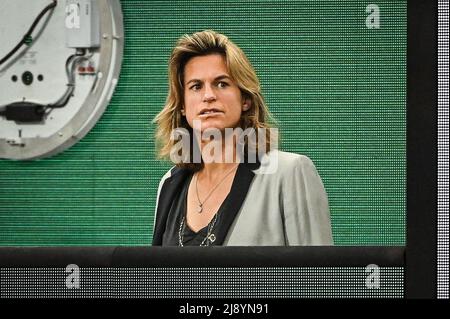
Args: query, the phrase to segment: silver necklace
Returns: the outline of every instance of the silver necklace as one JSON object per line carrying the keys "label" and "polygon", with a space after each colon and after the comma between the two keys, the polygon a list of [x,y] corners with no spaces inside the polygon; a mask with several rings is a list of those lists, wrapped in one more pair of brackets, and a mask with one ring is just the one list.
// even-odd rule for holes
{"label": "silver necklace", "polygon": [[[205,237],[202,241],[199,246],[208,246],[216,240],[216,237],[212,232],[214,228],[217,218],[218,213],[216,213],[213,218],[211,222],[209,223],[207,233]],[[179,238],[179,246],[183,247],[185,245],[183,244],[184,238],[184,233],[186,224],[185,221],[185,217],[184,214],[182,220],[180,224],[178,236]]]}
{"label": "silver necklace", "polygon": [[195,183],[196,193],[198,203],[197,206],[197,213],[202,213],[204,204],[209,198],[214,191],[225,179],[230,173],[238,167],[238,165],[236,165],[224,175],[224,177],[216,184],[203,201],[203,202],[200,200],[198,190],[198,173],[195,175],[196,179]]}

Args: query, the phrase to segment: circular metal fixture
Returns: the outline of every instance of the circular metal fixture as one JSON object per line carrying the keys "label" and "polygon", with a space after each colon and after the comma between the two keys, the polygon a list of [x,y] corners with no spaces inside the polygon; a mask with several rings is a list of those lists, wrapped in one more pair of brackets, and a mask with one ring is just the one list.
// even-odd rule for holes
{"label": "circular metal fixture", "polygon": [[2,0],[0,4],[0,37],[2,41],[0,48],[0,158],[19,160],[37,159],[52,156],[70,147],[84,137],[100,118],[109,103],[118,81],[123,53],[124,37],[122,11],[119,0]]}

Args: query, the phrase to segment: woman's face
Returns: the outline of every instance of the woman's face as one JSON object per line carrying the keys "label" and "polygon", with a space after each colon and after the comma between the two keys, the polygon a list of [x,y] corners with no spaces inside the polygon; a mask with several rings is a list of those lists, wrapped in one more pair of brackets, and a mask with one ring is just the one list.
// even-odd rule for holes
{"label": "woman's face", "polygon": [[194,120],[201,120],[201,131],[211,128],[216,128],[222,131],[226,128],[234,128],[238,126],[240,121],[242,111],[247,110],[250,106],[250,101],[243,99],[239,88],[230,76],[223,56],[219,54],[209,54],[211,55],[193,57],[186,63],[184,71],[184,110],[187,121],[192,128]]}

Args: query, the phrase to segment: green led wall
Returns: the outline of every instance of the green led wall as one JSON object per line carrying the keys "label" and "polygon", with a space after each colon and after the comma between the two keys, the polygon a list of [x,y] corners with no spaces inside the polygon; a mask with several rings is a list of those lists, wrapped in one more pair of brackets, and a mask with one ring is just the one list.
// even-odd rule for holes
{"label": "green led wall", "polygon": [[82,141],[63,153],[49,159],[30,162],[0,161],[0,245],[147,245],[151,243],[156,192],[159,179],[171,164],[155,161],[152,119],[163,106],[167,90],[167,62],[172,46],[180,35],[206,29],[213,29],[226,34],[246,52],[258,73],[268,105],[279,123],[282,150],[305,154],[313,160],[322,178],[329,196],[335,245],[405,245],[406,174],[406,1],[375,1],[380,9],[380,29],[366,28],[366,1],[143,1],[121,0],[124,17],[126,41],[121,77],[110,105],[98,124]]}

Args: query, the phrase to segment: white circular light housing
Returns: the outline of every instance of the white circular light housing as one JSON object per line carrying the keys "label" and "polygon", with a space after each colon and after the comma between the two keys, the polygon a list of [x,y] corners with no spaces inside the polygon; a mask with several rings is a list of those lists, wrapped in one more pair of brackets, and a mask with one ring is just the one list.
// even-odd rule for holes
{"label": "white circular light housing", "polygon": [[[0,158],[20,160],[44,158],[58,153],[71,146],[84,137],[99,119],[107,107],[118,81],[123,53],[124,37],[122,11],[118,0],[1,0],[0,5],[0,38],[2,42],[0,49],[0,59],[7,59],[0,64]],[[8,56],[32,27],[33,22],[37,22],[31,34],[15,53]]]}

